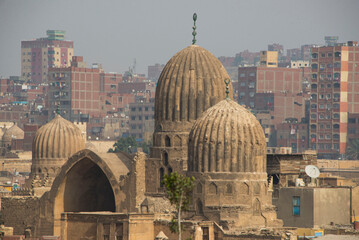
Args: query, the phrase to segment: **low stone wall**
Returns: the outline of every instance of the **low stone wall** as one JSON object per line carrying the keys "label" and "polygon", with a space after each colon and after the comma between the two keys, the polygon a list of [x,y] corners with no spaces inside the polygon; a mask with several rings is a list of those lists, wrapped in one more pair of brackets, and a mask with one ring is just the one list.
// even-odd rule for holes
{"label": "low stone wall", "polygon": [[2,203],[2,212],[5,226],[14,228],[14,234],[19,235],[24,234],[26,228],[30,228],[36,224],[39,218],[39,198],[27,196],[28,197],[22,196],[14,196],[10,197],[4,197],[1,199]]}

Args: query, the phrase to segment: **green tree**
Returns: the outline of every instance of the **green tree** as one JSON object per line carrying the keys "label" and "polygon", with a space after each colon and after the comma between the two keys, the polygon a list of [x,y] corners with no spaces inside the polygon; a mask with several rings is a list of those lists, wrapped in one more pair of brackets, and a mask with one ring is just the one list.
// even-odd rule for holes
{"label": "green tree", "polygon": [[137,148],[137,146],[138,146],[135,138],[131,136],[131,137],[124,138],[120,138],[113,146],[113,148],[111,148],[110,147],[109,152],[125,152],[132,153],[133,149]]}
{"label": "green tree", "polygon": [[169,175],[165,174],[164,176],[163,185],[165,186],[166,190],[167,197],[171,204],[175,206],[177,212],[176,216],[172,221],[172,230],[178,231],[179,237],[178,239],[181,240],[181,215],[182,211],[187,210],[189,205],[191,201],[191,197],[194,186],[195,181],[195,177],[187,177],[177,173],[178,172],[174,172]]}
{"label": "green tree", "polygon": [[346,151],[346,154],[349,159],[355,160],[359,160],[359,139],[351,139],[353,140],[349,141]]}
{"label": "green tree", "polygon": [[141,147],[143,152],[147,154],[151,153],[150,152],[150,148],[152,147],[152,141],[148,142],[143,142],[139,144],[139,147]]}

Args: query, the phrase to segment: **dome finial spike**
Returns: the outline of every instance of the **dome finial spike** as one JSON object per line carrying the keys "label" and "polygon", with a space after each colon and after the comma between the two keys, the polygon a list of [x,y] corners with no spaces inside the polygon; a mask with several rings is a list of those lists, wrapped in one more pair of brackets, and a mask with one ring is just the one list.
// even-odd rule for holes
{"label": "dome finial spike", "polygon": [[195,13],[194,12],[193,17],[194,24],[192,28],[193,30],[192,34],[193,36],[192,45],[195,45],[196,43],[196,34],[197,36],[196,30],[196,26],[197,14]]}
{"label": "dome finial spike", "polygon": [[60,115],[60,105],[58,103],[56,110],[56,115]]}
{"label": "dome finial spike", "polygon": [[224,80],[224,81],[226,85],[226,92],[225,90],[226,94],[226,99],[230,99],[229,94],[229,84],[231,80],[228,78]]}

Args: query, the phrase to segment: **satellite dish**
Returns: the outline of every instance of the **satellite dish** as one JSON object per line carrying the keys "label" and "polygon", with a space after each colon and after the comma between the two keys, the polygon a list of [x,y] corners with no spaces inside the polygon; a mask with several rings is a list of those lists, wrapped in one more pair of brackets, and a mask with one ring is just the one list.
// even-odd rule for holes
{"label": "satellite dish", "polygon": [[317,178],[318,176],[319,178],[320,172],[319,168],[313,165],[308,165],[305,167],[305,171],[308,176],[312,178]]}

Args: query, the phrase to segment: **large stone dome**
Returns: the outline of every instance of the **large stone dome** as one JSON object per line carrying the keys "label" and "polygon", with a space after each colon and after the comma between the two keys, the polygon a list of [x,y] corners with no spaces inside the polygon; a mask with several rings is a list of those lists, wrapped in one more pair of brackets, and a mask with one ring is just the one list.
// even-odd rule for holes
{"label": "large stone dome", "polygon": [[69,121],[63,118],[59,114],[56,117],[37,131],[33,141],[32,162],[32,171],[41,172],[45,172],[51,170],[48,168],[52,168],[52,174],[71,156],[75,153],[85,148],[85,141],[81,134],[81,132],[79,128]]}
{"label": "large stone dome", "polygon": [[3,143],[7,142],[11,142],[12,139],[24,139],[24,131],[15,124],[13,126],[6,130],[5,131],[2,137],[2,139]]}
{"label": "large stone dome", "polygon": [[225,99],[207,110],[195,123],[190,133],[188,151],[189,152],[188,167],[189,171],[198,172],[231,172],[235,173],[244,172],[256,172],[261,173],[266,172],[266,144],[264,132],[260,124],[254,115],[246,109],[230,99]]}
{"label": "large stone dome", "polygon": [[[156,90],[155,115],[156,126],[166,121],[177,122],[194,122],[204,111],[226,97],[224,92],[225,86],[224,79],[230,78],[222,64],[214,55],[207,50],[197,45],[192,45],[175,54],[168,62],[164,68],[159,78]],[[233,95],[232,85],[230,85],[230,94]],[[188,132],[191,127],[189,124]],[[167,126],[171,128],[174,126]]]}

